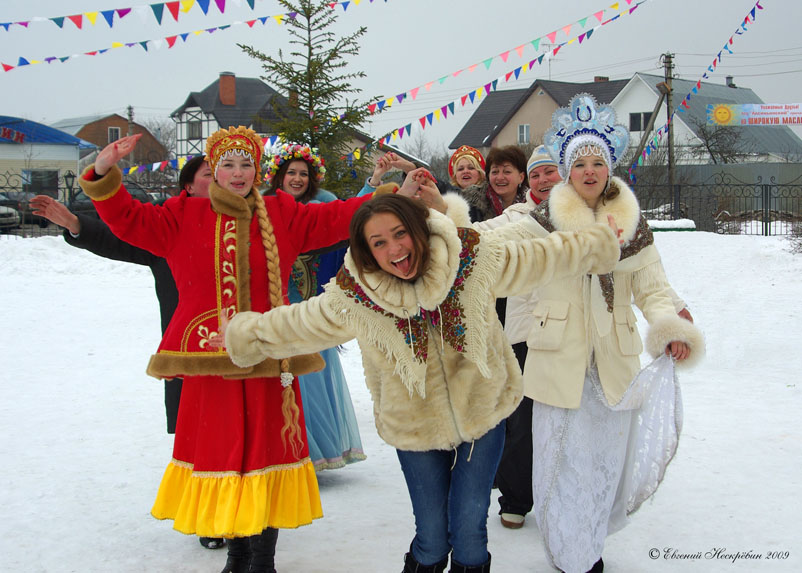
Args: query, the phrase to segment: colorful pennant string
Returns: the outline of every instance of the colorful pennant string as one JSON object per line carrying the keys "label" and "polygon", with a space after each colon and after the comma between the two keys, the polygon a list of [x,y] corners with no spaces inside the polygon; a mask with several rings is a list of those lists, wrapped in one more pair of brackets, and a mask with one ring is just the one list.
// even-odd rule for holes
{"label": "colorful pennant string", "polygon": [[[211,0],[180,0],[175,1],[134,6],[123,8],[86,12],[70,15],[51,17],[42,17],[38,16],[25,20],[10,22],[0,22],[0,27],[8,32],[11,26],[18,26],[28,29],[30,23],[53,22],[58,28],[63,29],[65,20],[71,21],[78,29],[84,30],[84,21],[88,21],[91,26],[95,26],[99,13],[110,29],[114,27],[115,17],[118,22],[133,12],[145,17],[152,15],[158,25],[162,25],[165,18],[165,8],[174,21],[178,22],[182,14],[187,14],[197,5],[205,17],[209,12]],[[359,6],[360,0],[328,3],[331,9],[342,6],[344,13],[352,2]],[[224,14],[226,9],[226,0],[214,0],[214,4],[217,8],[220,14]],[[250,9],[255,10],[256,0],[246,0]]]}
{"label": "colorful pennant string", "polygon": [[[436,82],[441,86],[448,77],[456,77],[465,71],[473,73],[479,65],[483,65],[488,71],[493,61],[499,58],[506,64],[511,52],[517,53],[519,58],[523,57],[524,49],[531,44],[538,53],[541,41],[548,40],[548,44],[554,44],[560,31],[569,39],[559,44],[556,50],[550,50],[554,56],[562,46],[578,40],[580,44],[591,36],[594,30],[598,27],[616,19],[620,14],[618,13],[621,2],[617,2],[604,9],[596,11],[592,16],[587,16],[573,23],[563,26],[559,29],[496,55],[483,60],[429,82],[408,90],[386,100],[398,99],[399,104],[409,93],[413,102],[422,86],[427,92]],[[570,33],[572,29],[584,30],[590,17],[595,17],[599,25],[571,38]],[[642,0],[631,6],[635,0],[624,0],[629,8],[620,13],[631,13],[636,8],[649,0]],[[369,105],[372,114],[377,107],[380,112],[384,107],[379,101]],[[617,15],[605,21],[604,17],[605,11],[615,11]],[[516,75],[520,73],[519,67]],[[507,77],[505,81],[510,81]]]}
{"label": "colorful pennant string", "polygon": [[[127,43],[113,42],[110,47],[77,54],[62,56],[51,56],[40,59],[18,57],[16,65],[0,62],[3,71],[7,72],[22,66],[44,63],[64,62],[85,55],[93,56],[104,54],[114,48],[140,46],[147,52],[150,46],[159,49],[165,42],[170,50],[174,47],[178,38],[185,42],[191,37],[212,33],[225,30],[233,26],[246,24],[251,28],[258,22],[265,26],[270,19],[276,21],[278,25],[283,25],[285,16],[292,20],[296,19],[297,13],[269,16],[264,16],[243,22],[239,21],[215,27],[183,33],[159,39],[153,39]],[[154,14],[158,14],[158,20],[161,24],[164,6],[167,6],[170,14],[176,16],[176,22],[181,4],[187,7],[185,11],[192,7],[188,3],[199,2],[201,0],[181,0],[181,2],[171,2],[160,4],[153,4],[148,7]],[[67,16],[80,29],[83,25],[83,15]],[[223,12],[225,8],[225,0],[214,0],[219,9]],[[337,2],[329,4],[332,9],[351,2]],[[119,9],[117,12],[126,16],[133,8]],[[0,27],[4,27],[7,30],[11,23],[0,23]],[[63,27],[63,16],[60,23],[58,27]],[[359,1],[351,0],[358,5]],[[207,8],[211,0],[207,0]],[[253,3],[249,0],[249,5]],[[371,4],[375,0],[370,0]],[[385,4],[389,0],[384,0]]]}
{"label": "colorful pennant string", "polygon": [[[436,122],[448,118],[448,114],[453,114],[458,101],[463,108],[469,100],[473,103],[492,91],[496,91],[498,83],[502,81],[509,81],[511,75],[509,72],[482,86],[477,87],[457,99],[422,116],[418,120],[422,130]],[[355,152],[363,153],[375,147],[381,149],[381,145],[388,145],[393,142],[411,134],[414,121],[405,126],[394,129],[367,145],[357,148],[351,153],[340,158],[347,161],[353,160]],[[604,10],[594,14],[600,24],[582,33],[583,40],[589,39],[596,30],[619,19],[621,16],[634,14],[639,5],[648,0],[643,0],[633,5],[634,0],[626,1],[628,7],[605,21],[603,17]],[[557,45],[554,49],[535,58],[513,70],[511,74],[516,74],[526,73],[534,68],[535,64],[539,65],[555,55],[563,46],[571,43],[580,37],[578,36]],[[370,104],[369,109],[381,109],[393,98]],[[424,85],[424,89],[429,89],[434,81]],[[616,6],[621,3],[612,5]]]}
{"label": "colorful pennant string", "polygon": [[[702,80],[710,77],[707,71],[702,76],[685,96],[675,110],[668,118],[665,124],[656,130],[656,134],[634,162],[628,169],[628,174],[632,183],[636,183],[635,169],[643,164],[647,157],[651,155],[658,147],[663,137],[668,131],[669,126],[678,113],[684,113],[690,109],[690,101],[703,87]],[[744,18],[740,25],[725,43],[723,48],[719,51],[707,69],[711,73],[715,72],[718,65],[722,60],[722,55],[725,51],[730,54],[734,53],[730,48],[734,41],[735,36],[742,35],[748,30],[747,26],[755,22],[757,11],[764,9],[758,0]]]}

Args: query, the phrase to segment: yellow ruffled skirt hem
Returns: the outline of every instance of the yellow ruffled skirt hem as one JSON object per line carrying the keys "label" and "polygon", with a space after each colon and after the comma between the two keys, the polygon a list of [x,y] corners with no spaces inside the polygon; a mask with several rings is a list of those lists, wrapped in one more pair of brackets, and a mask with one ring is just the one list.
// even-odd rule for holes
{"label": "yellow ruffled skirt hem", "polygon": [[156,519],[174,519],[174,529],[184,533],[207,537],[241,537],[259,534],[266,528],[294,528],[305,525],[323,516],[314,464],[307,458],[297,463],[271,467],[244,474],[233,472],[194,472],[192,465],[173,459],[166,469],[151,513]]}

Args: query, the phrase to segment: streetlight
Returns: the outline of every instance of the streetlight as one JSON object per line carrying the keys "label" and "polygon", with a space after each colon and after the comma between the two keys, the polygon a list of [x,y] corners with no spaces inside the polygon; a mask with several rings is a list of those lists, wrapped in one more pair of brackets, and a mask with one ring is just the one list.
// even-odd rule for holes
{"label": "streetlight", "polygon": [[73,199],[73,188],[75,180],[75,174],[69,169],[63,176],[64,182],[67,188],[68,195],[67,200],[68,207],[72,203]]}

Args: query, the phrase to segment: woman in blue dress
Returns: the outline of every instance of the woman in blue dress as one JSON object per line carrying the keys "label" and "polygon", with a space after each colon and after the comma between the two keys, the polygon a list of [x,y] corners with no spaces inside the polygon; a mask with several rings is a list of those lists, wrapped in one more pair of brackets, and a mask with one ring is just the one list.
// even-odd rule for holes
{"label": "woman in blue dress", "polygon": [[[351,463],[365,459],[353,406],[337,348],[330,348],[320,353],[327,364],[324,370],[299,377],[310,456],[316,471],[339,468]],[[266,154],[265,180],[269,184],[267,195],[275,194],[278,189],[290,194],[301,203],[327,202],[338,200],[334,194],[318,187],[326,174],[322,158],[307,146],[285,143],[272,155]],[[300,302],[321,293],[325,284],[336,274],[342,264],[347,246],[345,242],[342,247],[328,252],[303,254],[295,261],[289,281],[288,294],[291,303]]]}

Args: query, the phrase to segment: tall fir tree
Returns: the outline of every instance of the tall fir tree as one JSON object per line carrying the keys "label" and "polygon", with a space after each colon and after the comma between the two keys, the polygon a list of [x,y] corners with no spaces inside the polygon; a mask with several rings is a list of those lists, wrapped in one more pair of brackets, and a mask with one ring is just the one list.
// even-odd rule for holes
{"label": "tall fir tree", "polygon": [[363,91],[353,84],[367,75],[361,71],[347,73],[343,71],[348,65],[348,57],[356,55],[359,49],[358,41],[368,30],[363,26],[352,34],[340,38],[329,29],[337,20],[337,15],[327,2],[319,0],[278,0],[290,16],[284,20],[289,36],[290,52],[287,59],[280,49],[276,58],[249,46],[239,45],[247,55],[261,61],[264,74],[261,78],[275,88],[286,90],[287,99],[284,105],[274,104],[274,110],[278,118],[270,124],[274,132],[287,142],[306,144],[318,149],[326,162],[326,179],[322,186],[340,195],[347,195],[359,190],[364,176],[369,170],[363,153],[353,159],[342,159],[352,153],[355,136],[370,115],[367,102],[360,102],[355,98]]}

